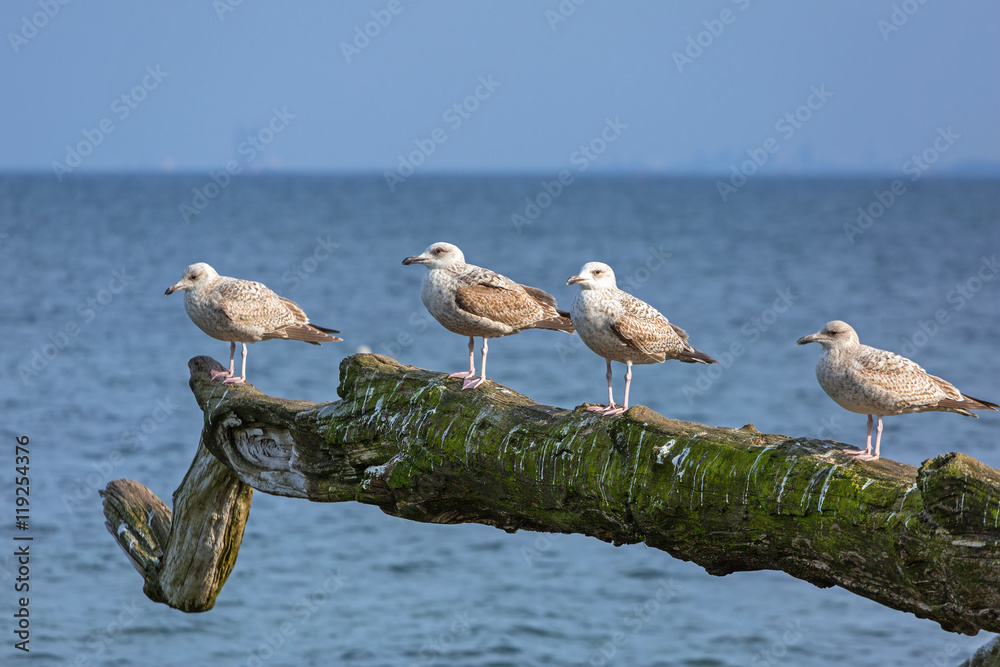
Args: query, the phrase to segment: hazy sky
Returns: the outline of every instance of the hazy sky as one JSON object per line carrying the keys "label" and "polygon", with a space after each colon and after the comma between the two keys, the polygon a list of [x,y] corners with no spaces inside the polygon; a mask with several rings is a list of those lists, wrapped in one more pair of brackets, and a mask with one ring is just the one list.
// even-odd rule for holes
{"label": "hazy sky", "polygon": [[476,170],[556,171],[586,164],[595,170],[723,172],[756,156],[760,173],[800,173],[837,170],[902,173],[913,156],[925,155],[935,173],[1000,166],[1000,39],[1000,3],[923,0],[787,1],[614,2],[593,0],[477,1],[252,2],[236,0],[102,3],[8,0],[0,4],[2,108],[0,170],[82,171],[97,170],[219,170],[230,161],[242,169],[403,171],[399,156],[426,172]]}

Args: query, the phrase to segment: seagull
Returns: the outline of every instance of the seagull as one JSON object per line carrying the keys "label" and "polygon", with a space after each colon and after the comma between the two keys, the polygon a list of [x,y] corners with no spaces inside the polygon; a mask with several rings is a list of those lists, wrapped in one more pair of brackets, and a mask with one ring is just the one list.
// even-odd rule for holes
{"label": "seagull", "polygon": [[[800,345],[816,342],[821,344],[823,348],[816,366],[816,374],[820,385],[834,401],[847,410],[868,416],[866,446],[864,450],[844,452],[861,460],[877,460],[880,456],[880,441],[883,428],[882,417],[929,411],[953,412],[970,417],[979,417],[969,410],[999,410],[1000,406],[965,395],[947,381],[929,374],[916,363],[895,353],[860,344],[859,337],[853,328],[842,320],[829,321],[821,331],[801,338],[795,344]],[[878,417],[875,449],[872,455],[871,436],[874,416]]]}
{"label": "seagull", "polygon": [[[270,339],[292,339],[318,345],[323,342],[342,341],[339,337],[328,335],[341,332],[310,324],[307,316],[297,304],[276,294],[261,283],[221,276],[208,263],[195,263],[186,268],[180,281],[168,288],[164,294],[169,295],[179,290],[185,290],[185,310],[193,322],[209,336],[230,343],[230,362],[228,371],[212,371],[212,381],[224,377],[224,384],[237,384],[246,381],[247,344]],[[242,343],[242,373],[235,377],[234,360],[237,341]]]}
{"label": "seagull", "polygon": [[[402,265],[423,264],[429,269],[422,279],[421,300],[433,317],[449,331],[469,338],[469,371],[449,374],[454,378],[464,378],[462,389],[473,389],[485,382],[488,339],[511,335],[530,328],[547,329],[572,333],[574,329],[568,312],[557,310],[555,298],[540,289],[519,284],[496,272],[466,263],[463,252],[455,245],[444,242],[437,242],[428,247],[422,254],[408,257],[402,261]],[[483,337],[481,375],[476,379],[474,361],[474,337]]]}
{"label": "seagull", "polygon": [[[688,334],[671,322],[652,306],[617,288],[614,272],[609,265],[599,262],[587,262],[578,273],[567,280],[567,285],[579,285],[581,289],[572,304],[571,316],[580,337],[589,348],[607,361],[607,377],[609,402],[607,406],[590,406],[587,411],[601,412],[606,416],[617,415],[628,409],[632,365],[658,363],[673,359],[688,363],[719,363],[708,355],[694,348],[687,342]],[[612,389],[611,361],[626,363],[624,404],[620,407],[614,404]]]}

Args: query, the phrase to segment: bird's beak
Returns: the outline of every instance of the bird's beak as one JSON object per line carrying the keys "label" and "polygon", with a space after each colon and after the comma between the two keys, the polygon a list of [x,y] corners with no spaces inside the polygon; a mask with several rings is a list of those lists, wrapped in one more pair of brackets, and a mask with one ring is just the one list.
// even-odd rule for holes
{"label": "bird's beak", "polygon": [[570,277],[567,281],[566,285],[573,285],[581,283],[586,281],[587,279],[582,277],[579,275],[575,275]]}
{"label": "bird's beak", "polygon": [[821,335],[818,333],[813,333],[815,334],[808,335],[801,338],[796,341],[796,345],[802,345],[814,342],[819,342]]}
{"label": "bird's beak", "polygon": [[165,295],[170,295],[181,288],[180,283],[177,283],[167,288],[165,292]]}
{"label": "bird's beak", "polygon": [[402,261],[402,265],[422,264],[427,262],[429,260],[423,255],[418,255],[416,256],[411,256],[406,258]]}

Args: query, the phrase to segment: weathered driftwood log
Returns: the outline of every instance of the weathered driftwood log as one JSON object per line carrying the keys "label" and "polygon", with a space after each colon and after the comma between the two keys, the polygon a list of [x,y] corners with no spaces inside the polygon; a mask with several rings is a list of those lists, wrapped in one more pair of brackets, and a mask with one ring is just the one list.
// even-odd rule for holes
{"label": "weathered driftwood log", "polygon": [[377,505],[389,514],[417,521],[445,523],[477,522],[501,528],[584,534],[617,544],[641,542],[698,564],[714,575],[761,569],[781,570],[821,587],[837,585],[890,607],[937,621],[946,630],[970,634],[1000,628],[1000,472],[964,455],[947,454],[925,462],[921,469],[891,461],[859,462],[841,453],[845,444],[760,433],[750,425],[734,430],[669,419],[638,405],[616,419],[541,405],[493,382],[472,391],[459,391],[460,382],[377,355],[354,355],[341,363],[340,401],[320,404],[269,397],[249,385],[223,386],[209,381],[208,370],[222,366],[203,356],[190,361],[192,389],[205,415],[202,443],[192,469],[175,496],[174,516],[140,484],[122,479],[104,491],[109,528],[145,579],[147,596],[186,611],[210,609],[235,560],[253,488],[269,493],[326,502],[355,501]]}
{"label": "weathered driftwood log", "polygon": [[187,612],[205,611],[211,608],[235,564],[252,498],[252,488],[242,482],[200,443],[195,458],[173,499],[176,510],[173,514],[148,488],[132,480],[113,480],[100,494],[104,499],[105,524],[137,570],[145,579],[144,592],[150,599]]}
{"label": "weathered driftwood log", "polygon": [[959,667],[996,667],[1000,666],[1000,637],[996,637],[979,648],[974,655],[962,663]]}

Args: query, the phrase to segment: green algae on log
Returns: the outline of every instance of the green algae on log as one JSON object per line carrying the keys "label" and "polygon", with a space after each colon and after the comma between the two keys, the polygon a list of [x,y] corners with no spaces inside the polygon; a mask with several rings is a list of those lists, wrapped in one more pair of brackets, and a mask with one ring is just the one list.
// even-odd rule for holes
{"label": "green algae on log", "polygon": [[888,460],[860,462],[842,453],[846,444],[760,433],[750,425],[734,430],[669,419],[638,405],[616,418],[544,406],[491,381],[474,391],[460,391],[461,381],[372,354],[360,354],[342,361],[338,401],[322,404],[269,397],[248,384],[227,387],[209,380],[209,371],[223,367],[206,356],[190,360],[190,384],[205,417],[199,453],[176,495],[174,516],[140,483],[118,479],[103,492],[108,528],[143,577],[148,597],[185,611],[210,610],[235,561],[253,490],[323,502],[355,501],[376,505],[389,514],[421,522],[488,524],[502,529],[586,534],[617,545],[640,542],[698,564],[714,575],[765,569],[780,570],[821,587],[836,585],[892,608],[937,621],[946,630],[968,634],[1000,630],[1000,472],[960,453],[945,454],[915,467]]}

